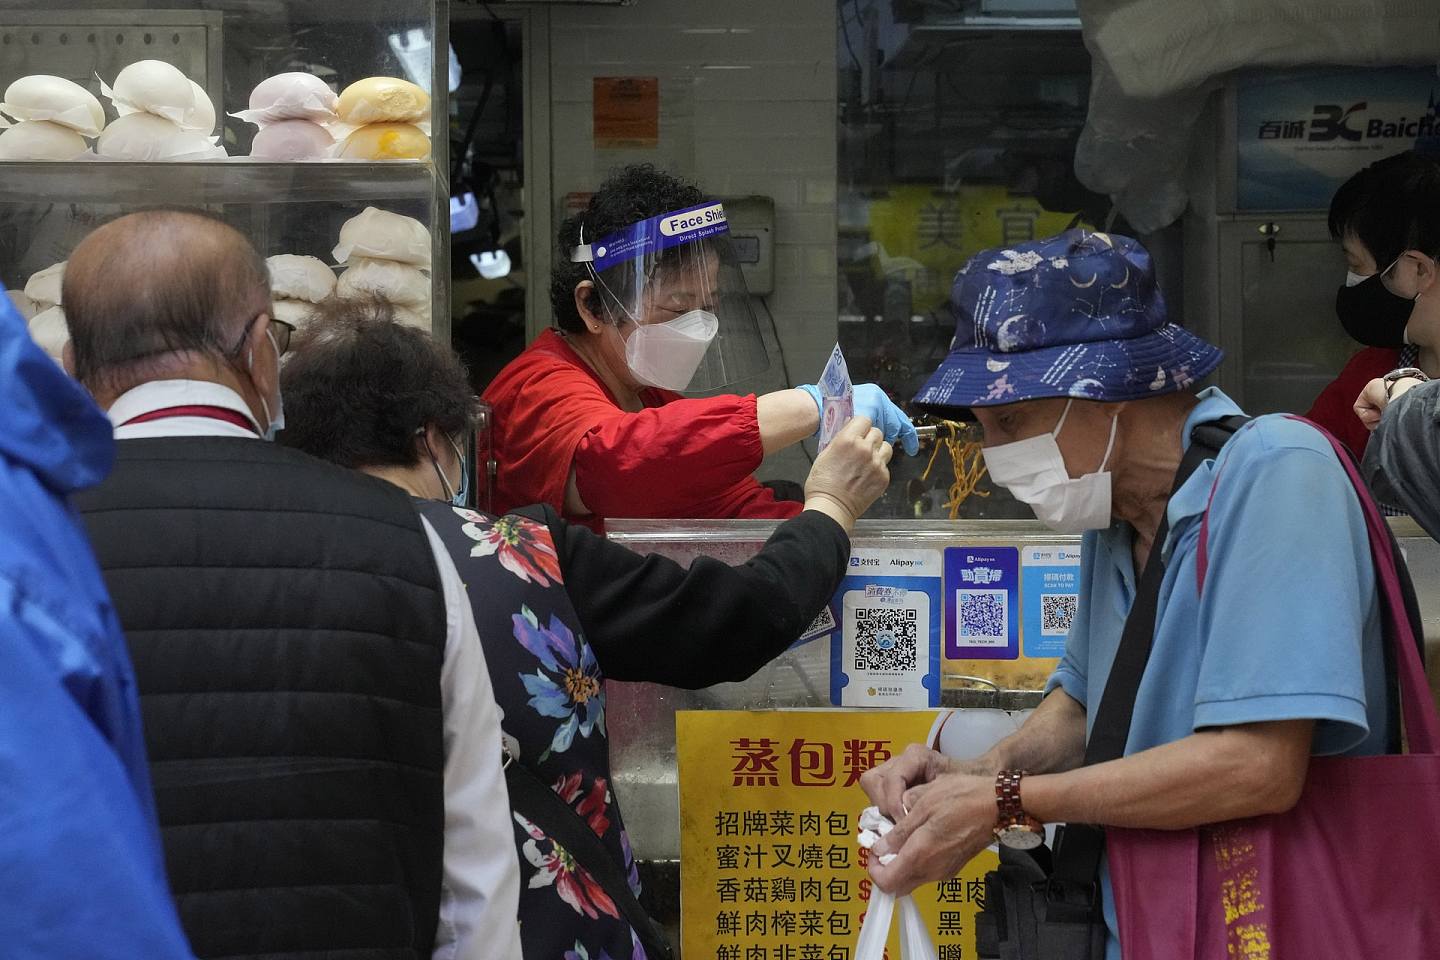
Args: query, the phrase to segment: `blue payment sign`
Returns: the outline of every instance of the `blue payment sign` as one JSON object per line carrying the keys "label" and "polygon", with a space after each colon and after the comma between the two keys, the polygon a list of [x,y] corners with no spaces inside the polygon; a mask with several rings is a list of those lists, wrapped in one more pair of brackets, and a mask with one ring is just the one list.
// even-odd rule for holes
{"label": "blue payment sign", "polygon": [[1078,544],[1049,546],[1026,546],[1022,552],[1023,620],[1024,656],[1036,658],[1060,658],[1064,653],[1066,640],[1078,608],[1081,551]]}
{"label": "blue payment sign", "polygon": [[828,619],[832,632],[831,697],[835,705],[915,708],[939,705],[941,556],[936,550],[881,549],[854,548],[848,572],[830,605]]}
{"label": "blue payment sign", "polygon": [[950,659],[975,660],[1016,660],[1019,656],[1019,550],[1015,547],[951,547],[944,550],[945,607],[945,656]]}

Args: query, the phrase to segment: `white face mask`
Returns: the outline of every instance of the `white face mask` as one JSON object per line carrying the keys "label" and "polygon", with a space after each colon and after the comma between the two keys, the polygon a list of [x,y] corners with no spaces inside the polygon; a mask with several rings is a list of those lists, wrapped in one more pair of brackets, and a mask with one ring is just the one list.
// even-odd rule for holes
{"label": "white face mask", "polygon": [[1345,285],[1347,288],[1356,286],[1369,279],[1371,275],[1360,274],[1353,271],[1347,271]]}
{"label": "white face mask", "polygon": [[631,371],[640,382],[649,386],[680,392],[688,387],[718,331],[720,321],[712,312],[693,310],[675,319],[661,323],[638,325],[625,342],[626,359]]}
{"label": "white face mask", "polygon": [[[268,403],[263,393],[258,394],[263,410],[268,422],[261,436],[267,441],[274,441],[277,434],[284,429],[285,423],[283,404],[283,396],[277,392],[276,401],[276,410],[273,417]],[[281,354],[272,330],[267,328],[267,336],[276,355],[277,379],[278,385],[278,372],[281,362]],[[253,372],[253,365],[254,359],[252,350],[247,359],[247,365]]]}
{"label": "white face mask", "polygon": [[1057,439],[1074,402],[1070,400],[1053,432],[1031,438],[984,449],[983,454],[992,481],[1006,488],[1018,499],[1032,507],[1038,519],[1057,532],[1071,534],[1110,527],[1112,521],[1112,476],[1106,470],[1118,429],[1118,417],[1113,418],[1109,441],[1099,470],[1076,479],[1069,476]]}

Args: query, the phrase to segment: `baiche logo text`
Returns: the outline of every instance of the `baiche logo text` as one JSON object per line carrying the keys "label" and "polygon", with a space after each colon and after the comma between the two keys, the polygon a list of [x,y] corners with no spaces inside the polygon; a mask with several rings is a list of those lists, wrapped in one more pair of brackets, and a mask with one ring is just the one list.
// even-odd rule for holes
{"label": "baiche logo text", "polygon": [[1349,105],[1331,104],[1316,104],[1309,119],[1294,118],[1265,120],[1261,123],[1257,135],[1259,140],[1297,140],[1315,143],[1359,143],[1367,140],[1388,139],[1414,140],[1440,136],[1440,104],[1432,93],[1427,114],[1417,117],[1388,117],[1370,116],[1368,100]]}

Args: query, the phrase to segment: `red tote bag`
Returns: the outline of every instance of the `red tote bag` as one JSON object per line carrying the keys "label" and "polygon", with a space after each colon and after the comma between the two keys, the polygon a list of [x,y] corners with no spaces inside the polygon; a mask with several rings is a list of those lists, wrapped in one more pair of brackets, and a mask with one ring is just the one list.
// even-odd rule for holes
{"label": "red tote bag", "polygon": [[[1383,609],[1387,641],[1392,644],[1409,753],[1361,758],[1311,758],[1301,801],[1290,812],[1178,831],[1107,829],[1107,850],[1124,960],[1413,960],[1440,957],[1440,726],[1404,601],[1384,522],[1348,454],[1331,439],[1362,501]],[[1199,577],[1204,577],[1205,537],[1202,529]]]}

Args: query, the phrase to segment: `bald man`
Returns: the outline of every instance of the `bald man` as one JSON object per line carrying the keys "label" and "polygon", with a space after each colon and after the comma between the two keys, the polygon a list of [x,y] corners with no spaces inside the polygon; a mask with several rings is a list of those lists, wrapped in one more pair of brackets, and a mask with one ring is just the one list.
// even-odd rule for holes
{"label": "bald man", "polygon": [[[124,216],[97,229],[72,253],[62,293],[66,300],[71,341],[65,348],[66,365],[107,409],[139,387],[141,397],[171,390],[178,401],[224,399],[226,436],[261,434],[268,440],[284,424],[278,382],[279,359],[294,328],[272,317],[267,263],[241,234],[219,221],[188,212],[155,212]],[[132,437],[174,434],[170,424],[127,432]],[[129,395],[112,416],[125,416],[138,400]],[[116,420],[117,428],[137,419]]]}
{"label": "bald man", "polygon": [[267,442],[284,423],[277,375],[290,330],[272,317],[266,263],[242,235],[218,221],[188,212],[146,212],[120,218],[94,231],[71,255],[63,288],[71,337],[66,364],[107,410],[118,442],[118,464],[108,482],[78,500],[135,662],[167,864],[186,932],[198,957],[238,958],[312,953],[377,960],[518,958],[518,875],[500,759],[498,714],[465,590],[442,543],[398,488]]}

